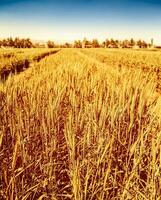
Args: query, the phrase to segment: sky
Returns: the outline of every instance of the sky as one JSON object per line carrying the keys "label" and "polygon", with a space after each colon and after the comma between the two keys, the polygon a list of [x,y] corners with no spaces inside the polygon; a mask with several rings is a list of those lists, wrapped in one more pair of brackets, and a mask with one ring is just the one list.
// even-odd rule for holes
{"label": "sky", "polygon": [[27,38],[28,37],[34,40],[41,40],[68,41],[72,41],[78,39],[82,40],[85,36],[88,39],[98,38],[101,42],[107,38],[112,38],[121,40],[133,38],[136,39],[143,39],[149,42],[153,38],[155,44],[161,45],[161,0],[0,0],[0,38],[13,37]]}

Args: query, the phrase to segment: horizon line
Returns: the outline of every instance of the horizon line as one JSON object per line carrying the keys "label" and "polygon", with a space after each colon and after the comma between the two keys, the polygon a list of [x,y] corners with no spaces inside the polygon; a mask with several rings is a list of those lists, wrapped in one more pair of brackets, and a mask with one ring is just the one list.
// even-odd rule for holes
{"label": "horizon line", "polygon": [[109,37],[102,39],[97,38],[99,37],[94,37],[90,38],[85,36],[86,37],[74,39],[57,39],[51,38],[41,39],[37,39],[26,36],[25,37],[19,36],[8,36],[4,37],[0,37],[0,41],[1,40],[9,38],[16,39],[14,38],[25,39],[29,38],[32,42],[46,42],[51,41],[55,42],[59,44],[59,43],[63,43],[67,42],[74,43],[74,41],[79,41],[77,40],[84,41],[82,40],[86,39],[90,41],[94,40],[92,39],[97,39],[99,43],[100,42],[103,42],[107,40],[112,40],[110,39],[121,41],[134,39],[134,41],[140,41],[138,40],[145,41],[147,43],[151,43],[151,40],[153,40],[154,45],[161,45],[161,41],[159,44],[159,42],[155,43],[155,38],[152,37],[149,39],[138,38],[130,37],[123,38]]}

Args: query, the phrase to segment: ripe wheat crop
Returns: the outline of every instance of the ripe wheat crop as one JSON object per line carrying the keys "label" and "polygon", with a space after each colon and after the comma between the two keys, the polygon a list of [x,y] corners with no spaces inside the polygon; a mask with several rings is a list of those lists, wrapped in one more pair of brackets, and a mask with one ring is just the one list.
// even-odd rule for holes
{"label": "ripe wheat crop", "polygon": [[1,50],[0,53],[0,78],[1,80],[5,80],[8,76],[8,75],[12,73],[14,74],[20,72],[29,67],[30,64],[34,61],[38,61],[38,62],[43,58],[52,54],[56,53],[59,50],[54,49],[50,50],[46,49],[35,49],[29,50],[31,49],[23,50],[24,49],[9,50],[5,49],[7,50]]}
{"label": "ripe wheat crop", "polygon": [[25,200],[41,199],[64,200],[68,199],[77,200],[110,200],[114,199],[127,200],[132,199],[161,200],[161,194],[161,105],[159,85],[159,76],[155,68],[160,71],[161,63],[160,52],[148,52],[97,49],[84,50],[72,49],[63,49],[53,55],[49,55],[23,72],[14,76],[10,76],[5,82],[0,84],[0,195],[0,199],[16,200],[20,199]]}

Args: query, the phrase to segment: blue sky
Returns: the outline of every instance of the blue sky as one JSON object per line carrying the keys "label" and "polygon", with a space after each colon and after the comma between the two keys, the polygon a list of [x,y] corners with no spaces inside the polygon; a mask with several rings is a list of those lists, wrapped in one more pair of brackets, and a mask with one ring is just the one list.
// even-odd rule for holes
{"label": "blue sky", "polygon": [[0,38],[12,36],[13,37],[19,36],[20,37],[29,37],[32,39],[43,40],[47,40],[49,39],[57,41],[71,41],[77,39],[82,39],[86,37],[90,39],[95,38],[102,40],[109,38],[124,39],[133,37],[135,39],[144,39],[148,41],[153,37],[156,44],[161,44],[161,1],[157,0],[115,0],[42,0],[0,0]]}

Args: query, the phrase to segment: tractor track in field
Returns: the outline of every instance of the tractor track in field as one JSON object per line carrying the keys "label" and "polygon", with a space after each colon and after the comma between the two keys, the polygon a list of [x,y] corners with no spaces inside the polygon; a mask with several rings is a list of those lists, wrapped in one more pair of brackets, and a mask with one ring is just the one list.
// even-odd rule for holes
{"label": "tractor track in field", "polygon": [[23,72],[30,67],[32,67],[34,63],[38,63],[39,62],[43,59],[51,55],[58,53],[61,49],[57,49],[59,50],[56,50],[49,52],[44,53],[40,55],[35,56],[32,60],[31,60],[27,58],[26,58],[21,61],[16,62],[18,63],[12,63],[12,66],[9,68],[7,68],[7,66],[1,68],[3,69],[0,69],[0,81],[2,81],[4,83],[11,74],[13,75],[18,74],[22,72]]}

